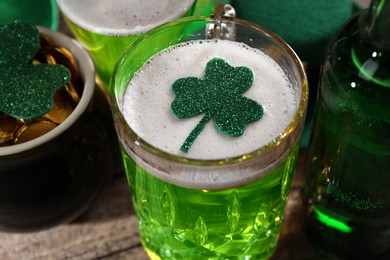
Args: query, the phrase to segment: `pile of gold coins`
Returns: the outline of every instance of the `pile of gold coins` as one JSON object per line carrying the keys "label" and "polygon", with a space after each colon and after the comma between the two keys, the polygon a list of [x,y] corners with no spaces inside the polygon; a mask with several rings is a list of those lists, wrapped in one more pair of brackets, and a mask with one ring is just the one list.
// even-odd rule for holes
{"label": "pile of gold coins", "polygon": [[77,63],[73,56],[66,48],[54,45],[51,40],[45,35],[41,34],[41,43],[40,48],[32,61],[32,64],[38,64],[42,63],[53,64],[60,64],[65,66],[71,71],[71,79],[68,84],[56,92],[54,96],[54,102],[52,110],[48,113],[38,118],[30,119],[17,119],[0,112],[0,147],[23,143],[34,139],[50,131],[63,122],[73,111],[79,102],[83,89],[83,85]]}

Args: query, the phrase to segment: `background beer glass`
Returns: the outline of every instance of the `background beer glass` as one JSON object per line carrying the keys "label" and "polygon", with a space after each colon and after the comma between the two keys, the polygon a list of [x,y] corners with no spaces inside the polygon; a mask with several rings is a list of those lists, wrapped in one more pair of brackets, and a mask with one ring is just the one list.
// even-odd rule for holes
{"label": "background beer glass", "polygon": [[116,62],[126,47],[139,37],[144,32],[157,26],[180,17],[197,13],[210,11],[210,5],[214,5],[212,0],[200,0],[198,8],[195,0],[144,1],[124,0],[112,2],[111,0],[85,0],[81,1],[77,0],[57,0],[57,3],[67,23],[77,39],[83,44],[90,53],[96,64],[98,74],[103,83],[107,87]]}
{"label": "background beer glass", "polygon": [[[269,257],[275,249],[293,173],[301,134],[303,129],[308,95],[308,86],[302,65],[297,57],[287,44],[271,32],[254,24],[234,18],[218,19],[203,16],[183,18],[153,30],[142,36],[128,48],[119,61],[111,81],[112,87],[111,100],[117,132],[123,148],[122,152],[134,207],[144,248],[152,259],[241,259],[252,257],[256,259]],[[181,42],[184,51],[189,41],[196,41],[201,45],[211,38],[210,44],[217,39],[226,39],[230,42],[244,43],[252,48],[262,51],[281,67],[285,72],[297,101],[293,109],[292,117],[282,131],[277,133],[275,138],[249,152],[237,154],[233,156],[216,155],[215,159],[191,158],[190,153],[175,154],[167,152],[140,136],[129,124],[122,111],[125,106],[124,96],[129,85],[138,70],[152,57],[168,47]],[[165,38],[173,31],[182,32],[169,42],[158,41]],[[149,85],[143,94],[151,93],[162,88]],[[142,117],[160,112],[154,110],[132,115]],[[194,59],[200,58],[205,52],[193,52],[191,48],[187,54],[195,54]],[[151,72],[143,70],[142,74],[153,76]],[[161,135],[159,139],[166,140],[170,137]],[[234,51],[231,52],[238,57],[242,54]],[[163,130],[157,127],[151,131]],[[146,96],[144,102],[149,104]],[[162,119],[168,124],[169,120]]]}
{"label": "background beer glass", "polygon": [[51,40],[53,45],[62,47],[68,50],[73,56],[77,65],[82,84],[76,87],[81,93],[79,102],[71,114],[61,123],[52,130],[41,136],[23,143],[6,146],[0,145],[0,229],[5,231],[20,232],[34,231],[52,227],[71,220],[84,212],[103,186],[109,181],[112,175],[113,168],[120,164],[120,156],[115,131],[113,126],[107,98],[99,88],[95,88],[95,70],[92,60],[85,49],[76,41],[63,34],[40,27],[40,33]]}

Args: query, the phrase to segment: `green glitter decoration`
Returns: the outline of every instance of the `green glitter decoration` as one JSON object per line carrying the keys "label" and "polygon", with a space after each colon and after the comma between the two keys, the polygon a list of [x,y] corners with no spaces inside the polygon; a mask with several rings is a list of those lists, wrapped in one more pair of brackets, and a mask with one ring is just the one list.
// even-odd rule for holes
{"label": "green glitter decoration", "polygon": [[53,105],[53,96],[57,90],[66,85],[70,79],[71,75],[69,69],[61,65],[51,64],[30,64],[33,58],[39,49],[40,45],[40,35],[36,26],[27,22],[15,21],[10,23],[0,25],[0,111],[16,118],[28,119],[38,117],[50,111]]}
{"label": "green glitter decoration", "polygon": [[182,152],[187,153],[195,140],[208,122],[214,117],[215,127],[222,133],[229,136],[236,137],[241,136],[244,132],[248,123],[259,120],[263,115],[263,107],[255,101],[240,95],[251,87],[254,79],[253,72],[247,67],[232,67],[225,60],[218,58],[214,58],[208,62],[206,66],[204,79],[193,77],[181,78],[175,81],[172,86],[172,90],[175,94],[175,98],[171,105],[172,112],[179,119],[188,118],[202,113],[206,113],[201,120],[191,132],[181,147]]}
{"label": "green glitter decoration", "polygon": [[352,208],[359,211],[373,211],[383,207],[384,203],[384,202],[381,198],[377,201],[373,201],[372,199],[359,196],[357,193],[348,193],[342,192],[340,188],[339,187],[335,185],[329,184],[326,188],[325,193],[329,196],[333,198],[336,202],[340,202],[345,204],[351,208]]}

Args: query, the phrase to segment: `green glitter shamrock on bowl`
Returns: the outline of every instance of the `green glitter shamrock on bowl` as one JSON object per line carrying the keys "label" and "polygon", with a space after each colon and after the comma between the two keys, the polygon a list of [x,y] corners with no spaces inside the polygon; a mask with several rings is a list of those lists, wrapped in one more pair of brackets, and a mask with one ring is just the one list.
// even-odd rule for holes
{"label": "green glitter shamrock on bowl", "polygon": [[241,95],[252,86],[254,77],[252,71],[247,67],[236,67],[230,66],[225,60],[218,58],[214,58],[208,62],[206,66],[204,79],[193,77],[180,78],[173,83],[172,88],[175,98],[171,105],[172,113],[179,119],[188,118],[202,113],[206,113],[201,120],[195,127],[184,142],[180,149],[182,152],[187,153],[195,140],[208,122],[213,118],[216,128],[222,133],[229,136],[236,137],[241,136],[244,132],[248,123],[256,121],[262,118],[264,112],[263,108],[260,104],[253,100]]}
{"label": "green glitter shamrock on bowl", "polygon": [[40,47],[40,35],[36,26],[28,22],[16,21],[9,23],[0,25],[0,111],[11,116],[16,118],[27,119],[35,118],[45,114],[50,111],[53,105],[53,96],[57,90],[61,88],[67,84],[71,77],[69,69],[62,65],[54,64],[32,64],[33,59]]}

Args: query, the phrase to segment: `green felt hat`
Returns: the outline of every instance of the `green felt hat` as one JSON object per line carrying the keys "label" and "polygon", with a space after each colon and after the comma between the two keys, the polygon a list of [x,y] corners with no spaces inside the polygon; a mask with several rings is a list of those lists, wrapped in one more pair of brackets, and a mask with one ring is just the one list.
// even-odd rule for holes
{"label": "green felt hat", "polygon": [[309,65],[317,65],[321,63],[328,42],[338,29],[354,12],[354,2],[351,0],[232,0],[232,5],[235,9],[238,17],[258,24],[269,29],[277,34],[281,37],[295,50],[302,60],[308,62]]}

